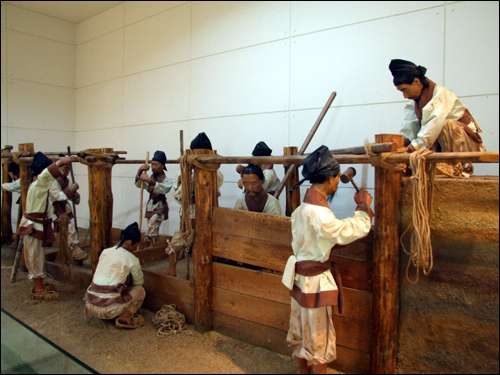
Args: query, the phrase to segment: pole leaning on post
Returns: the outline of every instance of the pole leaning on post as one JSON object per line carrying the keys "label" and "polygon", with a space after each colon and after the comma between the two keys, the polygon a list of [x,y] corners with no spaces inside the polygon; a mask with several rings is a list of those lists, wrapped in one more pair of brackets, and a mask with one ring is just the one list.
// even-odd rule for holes
{"label": "pole leaning on post", "polygon": [[[139,225],[139,229],[142,233],[142,225],[143,207],[143,195],[144,185],[144,181],[141,180],[140,200]],[[146,155],[146,159],[145,164],[148,164],[149,162],[149,151],[147,151]],[[139,249],[140,247],[140,243],[139,241],[138,248]]]}
{"label": "pole leaning on post", "polygon": [[[330,96],[314,125],[303,144],[297,155],[302,155],[305,151],[309,144],[327,112],[337,94],[334,90]],[[295,165],[291,165],[288,170],[279,187],[275,192],[274,197],[278,198],[282,191],[287,181],[297,167]]]}
{"label": "pole leaning on post", "polygon": [[[78,233],[77,219],[76,206],[74,200],[72,200],[73,211],[75,227],[76,233]],[[72,180],[72,183],[75,183],[75,179],[73,170],[72,165],[72,163],[69,164],[70,168],[70,172]],[[71,156],[71,151],[70,146],[67,147],[68,155],[69,156]]]}

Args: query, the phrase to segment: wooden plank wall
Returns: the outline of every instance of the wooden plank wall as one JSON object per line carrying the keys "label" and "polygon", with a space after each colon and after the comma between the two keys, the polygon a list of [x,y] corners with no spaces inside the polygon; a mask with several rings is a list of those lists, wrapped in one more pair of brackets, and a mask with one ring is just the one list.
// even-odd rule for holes
{"label": "wooden plank wall", "polygon": [[[268,269],[276,272],[265,272],[214,262],[213,303],[214,330],[243,341],[288,355],[292,352],[285,341],[289,323],[290,305],[289,291],[281,282],[281,276],[288,258],[292,254],[291,243],[291,222],[289,217],[279,217],[245,211],[214,207],[213,242],[213,255],[219,257]],[[332,366],[339,371],[354,373],[368,373],[371,329],[371,306],[372,302],[371,283],[371,249],[372,233],[366,238],[347,246],[336,249],[334,258],[339,266],[345,290],[345,311],[343,316],[338,315],[338,311],[335,307],[334,325],[337,336],[337,359]]]}

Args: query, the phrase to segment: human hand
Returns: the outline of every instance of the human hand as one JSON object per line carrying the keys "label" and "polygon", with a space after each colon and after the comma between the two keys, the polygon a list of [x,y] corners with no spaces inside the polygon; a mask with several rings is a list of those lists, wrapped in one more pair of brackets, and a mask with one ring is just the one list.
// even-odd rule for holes
{"label": "human hand", "polygon": [[76,183],[71,184],[69,187],[69,188],[74,194],[79,188],[79,184],[75,182]]}
{"label": "human hand", "polygon": [[143,174],[140,174],[139,178],[140,180],[145,182],[150,183],[151,180],[150,179],[146,173],[141,173]]}
{"label": "human hand", "polygon": [[368,206],[372,203],[373,199],[371,195],[363,188],[361,188],[354,196],[355,203],[357,204],[366,203]]}
{"label": "human hand", "polygon": [[415,151],[415,150],[414,146],[410,144],[410,145],[407,146],[406,149],[407,147],[407,152],[410,153],[416,152]]}
{"label": "human hand", "polygon": [[244,166],[240,164],[241,165],[237,165],[236,170],[237,173],[241,174],[243,171],[245,167]]}
{"label": "human hand", "polygon": [[56,165],[59,167],[63,165],[69,164],[71,163],[79,160],[77,156],[67,156],[65,157],[60,158],[62,159],[57,160]]}
{"label": "human hand", "polygon": [[78,192],[74,192],[73,200],[76,201],[80,199],[80,194]]}
{"label": "human hand", "polygon": [[145,164],[141,166],[138,171],[138,175],[140,175],[144,172],[150,169],[150,168],[149,164]]}

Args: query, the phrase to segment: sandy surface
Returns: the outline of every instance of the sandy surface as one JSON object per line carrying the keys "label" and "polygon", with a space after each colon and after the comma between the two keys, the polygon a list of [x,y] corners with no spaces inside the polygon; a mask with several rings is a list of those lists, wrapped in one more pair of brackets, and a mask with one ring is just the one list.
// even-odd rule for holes
{"label": "sandy surface", "polygon": [[[215,373],[296,373],[297,367],[295,359],[232,339],[213,331],[202,334],[194,331],[193,326],[188,325],[189,334],[180,333],[167,337],[157,337],[157,330],[152,321],[156,312],[146,311],[147,325],[136,330],[129,331],[116,329],[112,321],[103,321],[93,318],[87,324],[84,319],[83,291],[49,278],[45,281],[55,284],[62,295],[58,302],[33,301],[30,294],[31,283],[27,278],[27,273],[19,271],[16,282],[10,283],[11,270],[7,268],[13,264],[12,250],[5,244],[2,248],[1,295],[1,304],[2,308],[62,348],[99,373]],[[333,369],[328,369],[328,373],[336,373]]]}

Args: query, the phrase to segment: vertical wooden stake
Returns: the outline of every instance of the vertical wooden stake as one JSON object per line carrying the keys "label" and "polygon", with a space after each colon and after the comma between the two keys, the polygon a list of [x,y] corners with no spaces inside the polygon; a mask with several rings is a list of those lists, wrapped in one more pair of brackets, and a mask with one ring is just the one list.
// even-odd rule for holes
{"label": "vertical wooden stake", "polygon": [[[195,239],[193,246],[193,257],[194,273],[195,329],[200,332],[210,331],[212,328],[212,284],[213,274],[212,263],[213,241],[212,228],[213,230],[213,207],[217,200],[216,191],[216,172],[212,172],[195,167],[194,176],[196,220]],[[194,155],[216,154],[216,151],[208,150],[193,150]]]}
{"label": "vertical wooden stake", "polygon": [[[21,192],[21,211],[23,215],[26,209],[27,195],[29,187],[32,181],[32,175],[31,168],[30,164],[21,163],[19,166],[20,168]],[[24,144],[18,144],[18,152],[24,152],[24,151],[32,153],[34,156],[35,150],[33,143],[26,143]],[[24,271],[28,271],[25,264],[24,251],[20,262],[20,269]]]}
{"label": "vertical wooden stake", "polygon": [[[289,191],[293,186],[293,185],[299,181],[299,175],[298,170],[299,169],[295,168],[290,177],[286,182],[286,187],[285,185],[286,193],[286,216],[290,217],[293,212],[301,203],[300,198],[300,187],[295,190],[290,196]],[[284,155],[297,155],[298,151],[297,147],[284,147]],[[285,165],[285,176],[291,165]]]}
{"label": "vertical wooden stake", "polygon": [[[374,199],[375,213],[375,231],[373,253],[373,287],[372,320],[372,336],[370,352],[370,374],[395,374],[397,348],[399,303],[398,299],[399,289],[399,207],[401,199],[402,172],[380,167],[375,167],[375,195]],[[395,142],[399,147],[403,147],[403,137],[395,134],[380,134],[375,137],[377,143],[390,142]]]}
{"label": "vertical wooden stake", "polygon": [[[12,226],[12,218],[11,214],[12,208],[12,192],[2,191],[2,225],[1,229],[2,233],[2,241],[4,240],[9,244],[12,240],[13,235]],[[8,174],[8,166],[9,162],[2,163],[2,184],[12,182]],[[9,153],[13,150],[10,148],[6,148],[1,151],[1,153]]]}
{"label": "vertical wooden stake", "polygon": [[[91,261],[92,273],[94,273],[98,263],[100,253],[106,248],[111,247],[111,231],[113,215],[113,200],[111,179],[112,164],[106,163],[101,161],[88,164],[89,192],[89,201],[90,223],[91,238],[90,242],[91,246]],[[104,151],[92,149],[89,151],[100,152]]]}

